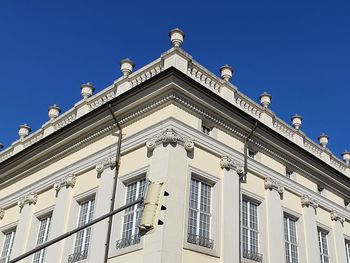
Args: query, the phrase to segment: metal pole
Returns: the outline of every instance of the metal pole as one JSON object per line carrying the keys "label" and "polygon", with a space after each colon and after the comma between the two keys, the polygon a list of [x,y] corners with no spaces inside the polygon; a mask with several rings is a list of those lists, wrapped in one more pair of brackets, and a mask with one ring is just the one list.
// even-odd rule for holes
{"label": "metal pole", "polygon": [[[112,109],[111,104],[109,104],[109,110],[114,120],[114,121],[118,128],[119,132],[118,137],[118,141],[116,154],[116,158],[115,171],[113,188],[111,202],[110,211],[113,211],[115,204],[116,193],[117,187],[117,181],[119,172],[120,164],[120,154],[121,150],[122,134],[122,129]],[[107,263],[110,244],[111,231],[113,219],[113,216],[110,216],[108,221],[108,225],[106,241],[105,248],[104,263]]]}
{"label": "metal pole", "polygon": [[141,197],[136,200],[110,212],[102,216],[97,218],[86,224],[59,236],[36,247],[36,248],[29,251],[9,261],[8,263],[14,263],[19,261],[41,250],[62,240],[80,231],[97,223],[122,211],[139,203],[143,203],[143,197]]}

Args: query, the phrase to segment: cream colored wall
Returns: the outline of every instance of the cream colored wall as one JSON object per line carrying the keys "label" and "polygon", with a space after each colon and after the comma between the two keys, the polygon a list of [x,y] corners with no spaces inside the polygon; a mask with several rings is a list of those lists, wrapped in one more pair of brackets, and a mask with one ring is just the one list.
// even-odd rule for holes
{"label": "cream colored wall", "polygon": [[350,237],[350,223],[349,221],[345,221],[343,225],[343,229],[344,233],[346,236]]}
{"label": "cream colored wall", "polygon": [[5,215],[3,219],[1,220],[0,221],[0,228],[5,227],[8,225],[13,223],[19,220],[20,212],[20,208],[16,205],[13,206],[5,210]]}
{"label": "cream colored wall", "polygon": [[220,164],[220,158],[213,155],[208,152],[197,147],[194,151],[194,157],[193,159],[189,158],[189,165],[199,169],[205,172],[218,178],[220,178],[221,171]]}
{"label": "cream colored wall", "polygon": [[332,224],[330,214],[329,212],[325,210],[321,207],[319,207],[318,209],[317,207],[316,221],[328,227],[328,228],[332,228]]}
{"label": "cream colored wall", "polygon": [[301,214],[302,212],[301,200],[300,197],[291,192],[290,192],[287,190],[286,189],[283,193],[283,198],[281,201],[282,206],[287,209],[297,213]]}
{"label": "cream colored wall", "polygon": [[332,201],[341,206],[344,206],[344,199],[343,199],[337,195],[332,192],[328,190],[327,193],[327,199],[331,200]]}
{"label": "cream colored wall", "polygon": [[151,160],[151,158],[147,158],[147,149],[146,147],[142,147],[140,148],[135,150],[121,157],[121,162],[119,174],[119,177],[135,171],[139,169],[143,168],[149,165]]}
{"label": "cream colored wall", "polygon": [[263,153],[259,153],[260,155],[260,162],[271,169],[283,175],[284,175],[286,170],[285,166],[280,163],[277,161],[268,156]]}
{"label": "cream colored wall", "polygon": [[262,198],[264,198],[265,194],[264,181],[265,180],[261,178],[256,176],[256,175],[249,173],[247,175],[247,182],[242,184],[241,185],[242,189],[259,196]]}
{"label": "cream colored wall", "polygon": [[296,176],[296,181],[300,184],[307,188],[316,192],[317,192],[317,184],[308,179],[305,176],[298,174]]}
{"label": "cream colored wall", "polygon": [[219,129],[217,129],[217,140],[234,149],[239,152],[243,153],[244,145],[244,143],[228,134],[225,132]]}
{"label": "cream colored wall", "polygon": [[35,206],[34,207],[34,213],[36,213],[46,209],[49,207],[53,207],[55,205],[56,201],[56,192],[53,188],[53,187],[39,194],[38,195],[38,200]]}
{"label": "cream colored wall", "polygon": [[189,250],[184,249],[183,251],[182,258],[182,262],[185,263],[192,263],[196,262],[205,263],[216,263],[220,262],[220,259],[215,257],[206,255],[204,254]]}
{"label": "cream colored wall", "polygon": [[98,186],[99,185],[99,181],[97,177],[97,174],[95,169],[92,169],[76,177],[76,183],[74,187],[73,188],[73,195],[78,195],[88,191]]}
{"label": "cream colored wall", "polygon": [[134,252],[122,255],[112,258],[108,259],[107,263],[142,263],[143,261],[143,250],[137,250],[139,251],[134,251]]}

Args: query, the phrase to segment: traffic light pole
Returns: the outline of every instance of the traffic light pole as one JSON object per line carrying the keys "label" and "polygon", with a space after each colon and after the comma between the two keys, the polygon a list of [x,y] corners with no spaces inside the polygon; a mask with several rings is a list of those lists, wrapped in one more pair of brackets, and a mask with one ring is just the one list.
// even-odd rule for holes
{"label": "traffic light pole", "polygon": [[143,202],[143,197],[141,197],[136,200],[110,212],[102,216],[97,218],[86,224],[59,236],[36,247],[36,248],[29,251],[9,261],[8,263],[14,263],[19,261],[27,257],[60,241],[82,230],[95,224],[120,212],[126,209],[135,205]]}

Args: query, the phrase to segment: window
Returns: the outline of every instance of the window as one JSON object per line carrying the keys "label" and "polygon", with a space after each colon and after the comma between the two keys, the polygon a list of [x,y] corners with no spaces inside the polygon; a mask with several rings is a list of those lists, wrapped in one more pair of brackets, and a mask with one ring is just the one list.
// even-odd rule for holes
{"label": "window", "polygon": [[[139,229],[138,229],[141,211],[141,204],[137,204],[125,210],[125,213],[123,218],[122,233],[122,239],[118,240],[116,245],[118,250],[119,249],[130,246],[139,243],[140,241]],[[143,179],[136,181],[127,185],[126,198],[125,204],[127,204],[134,201],[140,197],[144,195],[145,188],[146,184],[146,179]]]}
{"label": "window", "polygon": [[346,252],[347,259],[347,263],[350,263],[350,240],[345,240]]}
{"label": "window", "polygon": [[288,169],[286,169],[286,177],[291,178],[291,177],[293,173],[294,172]]}
{"label": "window", "polygon": [[12,249],[15,236],[15,230],[13,230],[6,233],[5,232],[5,237],[3,245],[3,247],[0,259],[0,263],[5,263],[9,262]]}
{"label": "window", "polygon": [[319,245],[320,251],[321,263],[327,263],[331,262],[329,260],[328,243],[327,238],[328,233],[324,230],[320,229],[318,229],[318,233]]}
{"label": "window", "polygon": [[296,223],[296,219],[293,218],[288,216],[289,215],[284,215],[284,225],[285,241],[286,263],[298,263],[298,247],[297,240]]}
{"label": "window", "polygon": [[212,216],[211,211],[212,185],[206,183],[194,178],[191,178],[190,191],[189,209],[188,220],[188,229],[187,242],[201,246],[209,248],[213,248],[213,240],[209,238],[211,238],[211,218]]}
{"label": "window", "polygon": [[[38,233],[36,245],[39,245],[47,241],[48,237],[49,230],[51,221],[51,216],[47,216],[49,217],[42,218],[40,221],[40,224]],[[42,249],[34,254],[33,263],[43,263],[44,261],[44,259],[45,249]]]}
{"label": "window", "polygon": [[[91,226],[80,231],[76,234],[73,254],[70,255],[68,261],[70,263],[79,261],[87,258],[90,238],[91,232]],[[78,222],[78,227],[82,226],[88,223],[92,220],[93,216],[95,200],[94,199],[90,199],[90,200],[80,203],[80,212]]]}
{"label": "window", "polygon": [[248,156],[253,159],[255,158],[256,152],[250,149],[246,150],[248,151]]}
{"label": "window", "polygon": [[242,202],[242,254],[244,258],[250,259],[255,261],[262,262],[262,256],[259,252],[259,240],[258,217],[258,203],[252,202],[247,199],[243,199]]}
{"label": "window", "polygon": [[319,194],[324,196],[325,190],[323,186],[318,185],[317,189]]}
{"label": "window", "polygon": [[202,127],[201,128],[203,133],[208,134],[206,135],[211,135],[212,128],[206,125],[202,124]]}

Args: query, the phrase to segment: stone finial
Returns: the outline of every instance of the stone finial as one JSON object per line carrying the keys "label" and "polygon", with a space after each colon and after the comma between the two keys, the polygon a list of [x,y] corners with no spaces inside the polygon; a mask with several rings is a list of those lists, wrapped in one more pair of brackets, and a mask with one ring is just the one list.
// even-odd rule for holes
{"label": "stone finial", "polygon": [[244,172],[243,164],[242,164],[238,161],[236,161],[230,157],[226,156],[222,156],[220,160],[220,167],[223,169],[228,169],[228,170],[232,169],[236,170],[237,174],[242,175]]}
{"label": "stone finial", "polygon": [[264,108],[268,108],[271,102],[272,97],[269,93],[265,92],[263,92],[259,97],[260,102],[261,104]]}
{"label": "stone finial", "polygon": [[227,82],[231,80],[229,79],[231,79],[233,75],[233,71],[232,67],[226,64],[227,65],[222,66],[220,69],[221,78],[225,80]]}
{"label": "stone finial", "polygon": [[133,61],[128,58],[121,60],[120,63],[120,69],[123,74],[123,76],[127,76],[132,73],[133,69],[135,65]]}
{"label": "stone finial", "polygon": [[81,95],[83,96],[84,100],[85,100],[91,96],[92,96],[93,93],[95,89],[91,83],[89,82],[86,83],[81,85]]}
{"label": "stone finial", "polygon": [[183,145],[183,146],[188,153],[194,149],[194,141],[181,135],[177,133],[174,129],[170,128],[167,128],[166,130],[154,136],[146,142],[146,146],[148,150],[152,151],[155,149],[156,145],[163,143],[175,143]]}
{"label": "stone finial", "polygon": [[17,203],[18,205],[21,209],[25,206],[23,205],[30,204],[28,205],[35,204],[36,204],[38,199],[38,197],[37,193],[32,192],[32,193],[27,194],[19,198],[18,202]]}
{"label": "stone finial", "polygon": [[307,207],[313,207],[315,210],[318,206],[318,204],[316,200],[312,198],[308,195],[303,195],[301,198],[301,203],[302,207],[306,206]]}
{"label": "stone finial", "polygon": [[345,163],[348,164],[350,163],[350,151],[346,150],[341,154],[341,155]]}
{"label": "stone finial", "polygon": [[345,218],[339,214],[339,213],[335,211],[331,211],[330,216],[332,221],[338,221],[343,224],[345,222]]}
{"label": "stone finial", "polygon": [[48,109],[48,115],[50,119],[50,121],[52,121],[56,118],[58,117],[61,112],[61,110],[58,105],[55,104],[51,106]]}
{"label": "stone finial", "polygon": [[4,208],[0,208],[0,219],[1,221],[4,217],[5,213],[5,209]]}
{"label": "stone finial", "polygon": [[282,195],[284,191],[284,187],[276,180],[270,177],[267,177],[266,179],[265,177],[264,186],[267,191],[267,189],[271,190],[275,190],[281,195]]}
{"label": "stone finial", "polygon": [[324,133],[323,133],[318,137],[319,143],[322,147],[326,148],[327,145],[329,140],[328,139],[328,135],[327,135]]}
{"label": "stone finial", "polygon": [[172,43],[174,47],[180,47],[183,43],[185,37],[185,33],[180,29],[178,28],[174,28],[176,29],[172,29],[169,33],[169,36]]}
{"label": "stone finial", "polygon": [[19,130],[18,133],[21,140],[22,140],[27,136],[28,136],[31,131],[31,128],[26,124],[21,125],[19,126]]}
{"label": "stone finial", "polygon": [[297,114],[296,114],[292,116],[291,119],[293,126],[296,130],[300,130],[299,129],[302,123],[303,118],[301,118],[303,117]]}
{"label": "stone finial", "polygon": [[57,179],[54,183],[54,189],[58,192],[63,187],[74,187],[76,183],[76,176],[72,174],[68,175],[63,177],[64,178]]}

